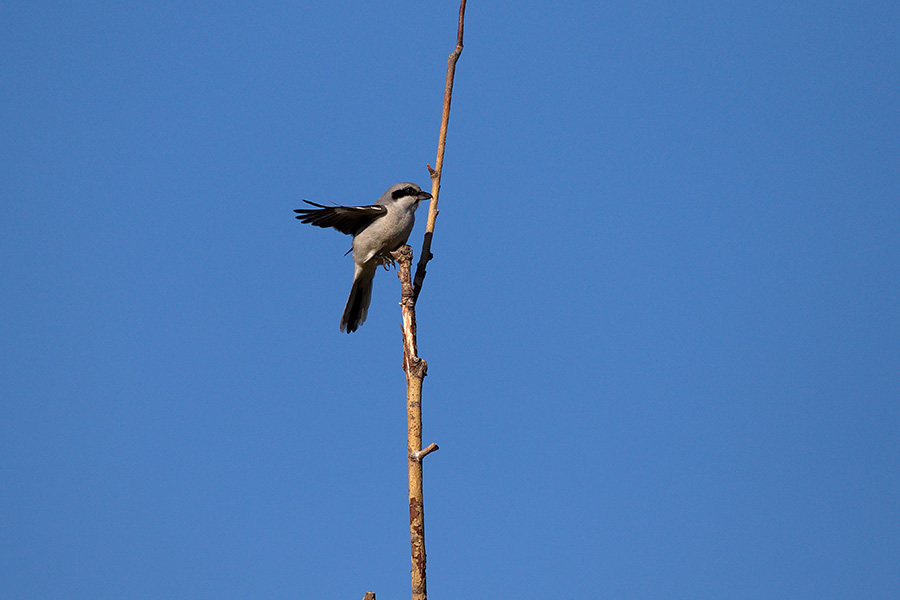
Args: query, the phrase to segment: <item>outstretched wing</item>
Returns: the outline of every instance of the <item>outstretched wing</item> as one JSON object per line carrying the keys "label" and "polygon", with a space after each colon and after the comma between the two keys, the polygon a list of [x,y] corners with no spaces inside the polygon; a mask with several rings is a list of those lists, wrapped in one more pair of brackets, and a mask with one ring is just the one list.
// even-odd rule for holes
{"label": "outstretched wing", "polygon": [[325,228],[331,227],[345,234],[354,235],[388,212],[386,207],[380,205],[362,206],[326,206],[305,200],[307,204],[318,208],[312,209],[295,209],[296,217],[302,222]]}

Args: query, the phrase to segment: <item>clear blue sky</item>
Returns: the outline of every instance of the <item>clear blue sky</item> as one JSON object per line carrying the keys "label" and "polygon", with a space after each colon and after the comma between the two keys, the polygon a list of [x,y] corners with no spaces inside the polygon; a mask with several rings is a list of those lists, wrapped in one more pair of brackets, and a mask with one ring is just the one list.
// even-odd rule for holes
{"label": "clear blue sky", "polygon": [[[418,306],[420,353],[431,365],[425,387],[425,441],[442,447],[426,460],[425,503],[430,598],[788,599],[897,599],[900,591],[900,12],[897,2],[482,2],[469,2],[464,52],[458,66],[433,259]],[[369,204],[397,180],[428,184],[425,164],[434,162],[447,57],[455,42],[458,3],[452,2],[6,3],[0,9],[0,340],[0,597],[14,599],[355,599],[371,588],[384,600],[410,596],[404,398],[396,276],[379,272],[368,323],[349,337],[337,330],[352,274],[348,237],[294,220],[300,201]],[[425,213],[411,238],[418,253]]]}

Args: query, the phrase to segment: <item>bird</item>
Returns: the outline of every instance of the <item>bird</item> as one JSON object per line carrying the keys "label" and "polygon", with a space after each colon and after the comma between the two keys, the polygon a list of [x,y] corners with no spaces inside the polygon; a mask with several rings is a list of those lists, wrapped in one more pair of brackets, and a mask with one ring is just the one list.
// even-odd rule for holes
{"label": "bird", "polygon": [[333,228],[342,233],[353,236],[351,251],[354,259],[354,274],[352,287],[340,323],[340,331],[348,333],[355,332],[366,319],[372,291],[373,281],[377,266],[393,264],[390,253],[405,244],[414,226],[416,209],[423,200],[431,199],[432,195],[413,183],[401,182],[390,187],[374,204],[365,206],[326,206],[303,199],[304,202],[316,208],[303,208],[295,209],[296,216],[301,222],[324,228]]}

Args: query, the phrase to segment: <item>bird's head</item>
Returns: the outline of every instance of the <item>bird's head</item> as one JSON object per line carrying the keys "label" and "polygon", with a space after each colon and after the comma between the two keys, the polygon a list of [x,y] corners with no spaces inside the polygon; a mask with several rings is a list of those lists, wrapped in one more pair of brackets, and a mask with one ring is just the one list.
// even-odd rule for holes
{"label": "bird's head", "polygon": [[392,186],[383,194],[381,199],[388,203],[397,203],[410,206],[414,211],[421,201],[431,199],[433,195],[422,190],[418,185],[408,182],[401,182]]}

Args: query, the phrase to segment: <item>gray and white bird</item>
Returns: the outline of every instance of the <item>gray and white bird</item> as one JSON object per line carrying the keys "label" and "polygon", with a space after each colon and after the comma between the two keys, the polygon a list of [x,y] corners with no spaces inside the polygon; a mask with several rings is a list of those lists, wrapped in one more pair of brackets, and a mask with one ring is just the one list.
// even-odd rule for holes
{"label": "gray and white bird", "polygon": [[303,200],[315,209],[294,209],[301,222],[325,228],[331,227],[345,234],[353,235],[352,250],[355,268],[353,283],[340,324],[340,330],[351,334],[365,321],[371,298],[373,281],[377,266],[392,263],[389,254],[405,244],[414,226],[414,214],[420,202],[432,198],[431,194],[412,183],[404,182],[391,186],[372,206],[326,206]]}

